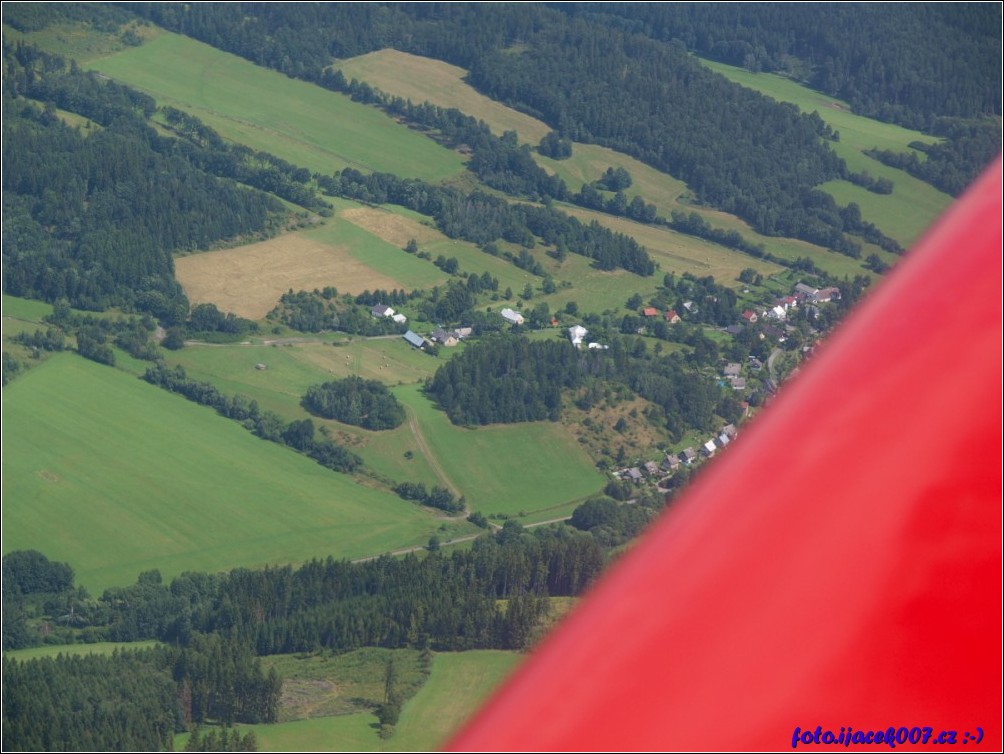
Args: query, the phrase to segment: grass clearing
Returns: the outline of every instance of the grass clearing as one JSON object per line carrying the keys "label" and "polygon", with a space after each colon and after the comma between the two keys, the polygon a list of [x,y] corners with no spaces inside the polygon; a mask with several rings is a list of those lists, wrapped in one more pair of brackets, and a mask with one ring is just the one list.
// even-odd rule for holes
{"label": "grass clearing", "polygon": [[502,104],[480,93],[463,80],[467,73],[465,69],[435,59],[418,56],[388,48],[338,62],[335,67],[341,70],[347,79],[355,78],[376,87],[389,94],[411,100],[416,103],[430,102],[444,108],[455,108],[486,123],[497,136],[508,130],[516,131],[521,141],[535,145],[552,129],[541,121]]}
{"label": "grass clearing", "polygon": [[755,74],[740,68],[702,59],[703,64],[734,82],[760,92],[777,100],[791,102],[805,112],[817,112],[822,119],[840,134],[840,141],[830,145],[852,171],[868,171],[872,176],[889,178],[896,185],[891,195],[878,195],[843,181],[828,182],[820,186],[841,203],[855,201],[860,205],[864,219],[872,222],[906,247],[913,243],[952,201],[952,197],[900,170],[888,167],[863,154],[863,150],[874,148],[898,151],[914,151],[907,146],[912,140],[935,144],[939,139],[919,132],[854,114],[849,104],[808,88],[777,74]]}
{"label": "grass clearing", "polygon": [[[383,288],[388,290],[407,287],[404,282],[380,273],[355,258],[345,244],[325,243],[302,232],[294,232],[249,245],[181,257],[175,259],[175,274],[192,304],[213,303],[221,310],[254,320],[260,319],[277,305],[280,296],[290,290],[311,290],[333,285],[342,293],[358,294],[367,289]],[[327,235],[337,238],[337,232]]]}
{"label": "grass clearing", "polygon": [[386,742],[388,751],[432,751],[444,746],[449,737],[464,723],[515,668],[524,657],[518,653],[496,650],[482,650],[453,653],[439,653],[433,658],[432,672],[427,682],[403,708],[395,736]]}
{"label": "grass clearing", "polygon": [[407,699],[413,696],[425,680],[421,671],[420,652],[414,649],[388,649],[376,647],[368,647],[337,655],[322,653],[308,656],[298,655],[275,655],[262,658],[263,671],[274,667],[283,680],[279,711],[279,722],[369,712],[384,701],[387,662],[393,660],[396,670],[397,692]]}
{"label": "grass clearing", "polygon": [[660,227],[643,224],[627,219],[568,205],[561,208],[587,224],[594,220],[613,231],[629,235],[646,248],[648,252],[660,265],[660,271],[664,274],[670,272],[677,274],[689,272],[699,277],[711,275],[721,284],[736,287],[740,285],[737,279],[741,270],[750,267],[767,276],[783,270],[780,266],[742,254],[704,240]]}
{"label": "grass clearing", "polygon": [[[497,650],[475,650],[455,653],[439,653],[434,656],[430,677],[416,695],[405,704],[394,737],[385,741],[378,737],[379,724],[375,715],[367,712],[313,718],[267,725],[238,725],[242,733],[253,729],[261,751],[353,751],[376,752],[403,751],[433,751],[445,744],[450,735],[459,728],[515,668],[523,657],[520,653]],[[174,741],[175,750],[182,751],[189,735],[181,733]]]}
{"label": "grass clearing", "polygon": [[606,479],[593,466],[589,458],[564,427],[557,423],[539,422],[486,426],[475,429],[458,428],[420,392],[418,386],[404,386],[392,390],[414,412],[430,450],[447,475],[466,498],[469,508],[486,514],[503,513],[512,515],[551,510],[556,506],[594,494],[604,486]]}
{"label": "grass clearing", "polygon": [[158,568],[167,579],[185,570],[214,571],[241,566],[300,562],[313,556],[359,557],[425,543],[438,524],[432,516],[390,494],[359,485],[353,478],[329,471],[303,456],[255,437],[232,421],[120,372],[68,354],[57,354],[3,390],[3,428],[5,436],[18,441],[4,443],[4,551],[38,549],[54,560],[71,563],[79,582],[95,594],[110,586],[132,584],[140,571]]}
{"label": "grass clearing", "polygon": [[88,62],[89,68],[150,94],[162,105],[171,105],[197,116],[226,138],[272,154],[313,171],[330,174],[349,166],[366,171],[383,171],[436,182],[462,172],[464,158],[400,124],[373,107],[355,103],[346,96],[283,75],[194,40],[165,31],[139,47],[131,48]]}

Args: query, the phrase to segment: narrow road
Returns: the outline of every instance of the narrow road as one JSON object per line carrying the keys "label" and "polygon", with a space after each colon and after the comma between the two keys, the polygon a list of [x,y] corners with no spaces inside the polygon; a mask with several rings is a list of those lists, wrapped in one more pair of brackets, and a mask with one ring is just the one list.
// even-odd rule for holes
{"label": "narrow road", "polygon": [[[359,563],[374,560],[385,554],[392,556],[400,556],[427,549],[425,545],[420,545],[392,551],[378,555],[364,557],[353,560],[352,563]],[[476,534],[464,536],[449,540],[440,542],[441,547],[457,544],[473,540],[487,532],[487,531]],[[527,524],[522,527],[527,529],[538,527],[569,520],[571,516],[558,518]],[[495,524],[491,524],[492,531],[502,528]]]}
{"label": "narrow road", "polygon": [[403,404],[408,418],[409,428],[420,451],[442,484],[458,499],[463,496],[460,490],[450,479],[430,449],[423,435],[419,424],[412,408]]}

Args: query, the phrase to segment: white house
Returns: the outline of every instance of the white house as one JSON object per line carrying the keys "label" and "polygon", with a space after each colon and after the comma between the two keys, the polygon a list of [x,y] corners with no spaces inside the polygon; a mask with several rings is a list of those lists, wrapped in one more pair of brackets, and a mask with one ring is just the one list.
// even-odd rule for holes
{"label": "white house", "polygon": [[568,328],[569,335],[572,343],[576,348],[580,348],[585,336],[588,334],[588,330],[580,325],[576,325]]}

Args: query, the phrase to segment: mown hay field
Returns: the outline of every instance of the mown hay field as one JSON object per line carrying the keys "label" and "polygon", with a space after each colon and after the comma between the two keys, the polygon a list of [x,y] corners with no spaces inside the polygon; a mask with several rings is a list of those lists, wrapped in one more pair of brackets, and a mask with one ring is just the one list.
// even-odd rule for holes
{"label": "mown hay field", "polygon": [[281,295],[290,290],[296,291],[335,286],[340,293],[358,294],[365,289],[383,288],[388,290],[407,287],[404,282],[380,273],[357,259],[344,244],[327,243],[297,231],[249,245],[181,257],[175,260],[175,274],[192,304],[213,303],[221,310],[254,320],[260,319],[276,306]]}

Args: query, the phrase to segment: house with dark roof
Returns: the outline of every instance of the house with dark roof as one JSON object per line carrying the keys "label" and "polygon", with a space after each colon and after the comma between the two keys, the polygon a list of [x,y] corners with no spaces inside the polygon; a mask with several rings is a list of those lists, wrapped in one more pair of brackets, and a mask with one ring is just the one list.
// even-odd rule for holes
{"label": "house with dark roof", "polygon": [[656,463],[652,461],[648,461],[643,464],[643,468],[648,476],[653,476],[658,475],[660,471],[659,467]]}
{"label": "house with dark roof", "polygon": [[451,347],[456,346],[459,342],[455,334],[448,332],[441,328],[437,328],[431,335],[431,339],[446,347]]}
{"label": "house with dark roof", "polygon": [[689,464],[693,462],[697,457],[697,455],[693,447],[689,447],[680,452],[679,457],[682,462]]}
{"label": "house with dark roof", "polygon": [[381,304],[379,304],[372,307],[371,312],[372,316],[379,318],[386,317],[392,317],[396,313],[391,307]]}

